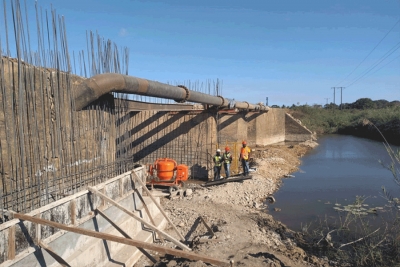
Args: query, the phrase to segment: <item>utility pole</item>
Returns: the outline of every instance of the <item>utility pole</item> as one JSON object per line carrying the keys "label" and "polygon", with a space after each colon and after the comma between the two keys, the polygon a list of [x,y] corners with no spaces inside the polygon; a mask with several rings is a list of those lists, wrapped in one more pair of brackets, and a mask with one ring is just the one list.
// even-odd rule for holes
{"label": "utility pole", "polygon": [[325,98],[326,99],[326,103],[328,106],[328,102],[330,98]]}
{"label": "utility pole", "polygon": [[339,89],[340,89],[340,95],[341,93],[340,98],[340,109],[342,109],[342,90],[346,88],[344,87],[332,87],[331,89],[335,90],[334,91],[334,105],[335,103],[335,94],[336,88]]}
{"label": "utility pole", "polygon": [[266,106],[268,106],[268,97],[266,97]]}
{"label": "utility pole", "polygon": [[341,94],[341,100],[340,109],[342,109],[342,89],[345,89],[345,87],[339,87],[341,91],[340,90]]}

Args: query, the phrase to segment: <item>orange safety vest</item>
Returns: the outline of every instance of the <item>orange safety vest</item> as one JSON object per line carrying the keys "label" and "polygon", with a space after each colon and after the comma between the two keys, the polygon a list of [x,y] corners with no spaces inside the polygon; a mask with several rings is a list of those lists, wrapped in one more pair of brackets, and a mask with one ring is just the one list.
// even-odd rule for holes
{"label": "orange safety vest", "polygon": [[251,151],[250,148],[246,146],[246,147],[243,148],[242,146],[240,154],[241,159],[248,160],[250,151]]}

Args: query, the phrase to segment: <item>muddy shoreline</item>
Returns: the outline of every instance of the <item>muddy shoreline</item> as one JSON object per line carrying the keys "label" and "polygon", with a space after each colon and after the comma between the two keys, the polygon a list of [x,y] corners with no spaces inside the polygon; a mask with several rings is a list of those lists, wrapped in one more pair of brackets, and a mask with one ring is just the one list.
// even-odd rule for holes
{"label": "muddy shoreline", "polygon": [[[168,212],[171,219],[185,237],[194,252],[223,260],[234,262],[233,266],[333,266],[336,264],[307,253],[295,243],[300,234],[290,230],[283,224],[273,218],[273,214],[268,214],[267,197],[273,195],[279,188],[283,177],[297,170],[301,163],[300,158],[317,145],[313,140],[295,145],[273,145],[257,149],[254,154],[254,164],[257,169],[253,174],[253,179],[210,187],[202,187],[197,184],[188,184],[186,191],[182,194],[170,199],[166,198],[162,199],[163,208]],[[200,261],[195,262],[166,255],[158,255],[152,255],[159,261],[154,264],[144,257],[135,265],[139,267],[150,266],[188,266],[192,267],[213,266]],[[215,234],[213,234],[202,224],[195,223],[200,216],[204,218]],[[166,230],[173,235],[173,229],[169,226]],[[165,246],[173,246],[165,242]]]}

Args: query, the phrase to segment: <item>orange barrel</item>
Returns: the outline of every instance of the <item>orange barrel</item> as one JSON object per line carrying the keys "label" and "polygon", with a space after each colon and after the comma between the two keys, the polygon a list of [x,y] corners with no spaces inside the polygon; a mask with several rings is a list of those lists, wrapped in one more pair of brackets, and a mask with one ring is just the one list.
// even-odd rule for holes
{"label": "orange barrel", "polygon": [[177,164],[174,160],[168,158],[164,158],[162,159],[158,159],[155,164],[156,166],[157,173],[157,177],[161,180],[172,180],[172,179],[174,175],[174,171]]}
{"label": "orange barrel", "polygon": [[183,164],[181,164],[177,166],[177,172],[176,179],[182,181],[186,181],[188,178],[188,166]]}

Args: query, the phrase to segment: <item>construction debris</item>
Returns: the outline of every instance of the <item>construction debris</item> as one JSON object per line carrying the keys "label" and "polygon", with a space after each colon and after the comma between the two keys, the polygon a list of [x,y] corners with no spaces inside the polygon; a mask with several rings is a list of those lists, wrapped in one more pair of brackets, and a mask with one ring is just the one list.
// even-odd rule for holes
{"label": "construction debris", "polygon": [[213,186],[215,185],[219,185],[231,182],[241,182],[245,180],[252,179],[252,176],[242,176],[238,177],[225,179],[222,179],[214,181],[212,181],[202,184],[203,187]]}
{"label": "construction debris", "polygon": [[[260,157],[255,159],[257,163],[257,173],[252,174],[252,179],[243,180],[242,182],[224,183],[217,186],[204,187],[198,184],[187,184],[188,188],[192,189],[192,195],[179,199],[162,198],[163,206],[175,224],[182,223],[180,229],[187,233],[185,237],[190,242],[192,250],[217,258],[224,259],[228,258],[235,261],[235,266],[250,266],[254,267],[269,266],[295,266],[299,267],[324,266],[330,266],[327,261],[308,254],[296,245],[294,241],[295,233],[279,222],[275,221],[272,216],[268,214],[268,208],[275,199],[272,195],[278,189],[282,176],[296,170],[300,162],[298,156],[304,154],[308,148],[302,146],[294,145],[293,149],[286,146],[268,146],[262,151],[255,151]],[[168,264],[179,267],[188,266],[209,266],[199,262],[190,262],[180,257],[161,257],[157,266],[164,266]],[[199,215],[207,219],[207,223],[214,233],[214,237],[200,219]],[[144,258],[134,266],[140,267],[149,266],[148,261]],[[265,177],[259,173],[267,174]]]}

